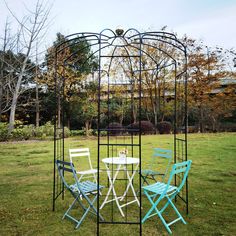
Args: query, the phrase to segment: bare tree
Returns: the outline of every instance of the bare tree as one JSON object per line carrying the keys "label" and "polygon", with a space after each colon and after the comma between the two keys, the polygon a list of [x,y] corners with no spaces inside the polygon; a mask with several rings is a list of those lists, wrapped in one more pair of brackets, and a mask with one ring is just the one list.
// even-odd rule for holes
{"label": "bare tree", "polygon": [[48,27],[49,15],[51,7],[43,4],[43,1],[38,0],[35,7],[34,11],[27,9],[28,15],[25,15],[21,21],[15,14],[14,14],[5,1],[7,7],[12,16],[19,26],[18,31],[15,38],[16,39],[15,44],[15,55],[23,54],[23,59],[20,63],[19,71],[17,72],[15,80],[15,84],[10,108],[9,127],[8,131],[10,134],[14,127],[16,109],[19,96],[28,86],[22,86],[23,81],[28,69],[31,70],[28,65],[29,61],[36,56],[32,54],[35,52],[36,42],[40,43],[44,37],[47,31]]}
{"label": "bare tree", "polygon": [[[5,107],[9,107],[8,106],[5,94],[7,94],[7,82],[5,74],[5,69],[6,61],[5,63],[6,52],[9,47],[11,43],[10,30],[10,25],[8,19],[7,19],[5,23],[4,31],[3,36],[1,39],[2,43],[1,42],[0,57],[0,122],[2,114],[7,110],[3,108]],[[4,95],[5,97],[5,102],[4,99]]]}

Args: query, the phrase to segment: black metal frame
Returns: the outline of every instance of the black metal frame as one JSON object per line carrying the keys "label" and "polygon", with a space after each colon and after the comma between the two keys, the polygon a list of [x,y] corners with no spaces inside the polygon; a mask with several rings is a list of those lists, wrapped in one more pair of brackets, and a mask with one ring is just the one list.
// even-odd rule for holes
{"label": "black metal frame", "polygon": [[[54,156],[53,199],[53,211],[55,208],[55,203],[57,198],[61,195],[63,197],[63,187],[57,175],[55,164],[55,160],[64,160],[64,113],[62,104],[64,100],[64,82],[66,79],[65,75],[57,68],[65,66],[74,67],[77,62],[76,55],[79,51],[65,57],[62,62],[57,58],[61,58],[69,43],[75,45],[82,40],[86,40],[93,53],[90,57],[95,55],[98,60],[98,67],[95,72],[99,83],[98,88],[98,117],[97,121],[98,141],[97,148],[98,180],[99,184],[102,178],[100,170],[105,170],[101,164],[101,158],[115,156],[119,148],[127,147],[133,156],[136,155],[140,161],[139,172],[142,168],[141,117],[141,112],[144,86],[143,81],[143,73],[151,73],[156,76],[162,69],[172,74],[172,79],[170,83],[174,84],[174,89],[171,95],[174,99],[174,163],[187,159],[187,56],[186,47],[182,42],[178,40],[174,34],[162,31],[158,32],[147,32],[141,33],[134,29],[130,29],[126,31],[119,29],[114,32],[108,28],[98,33],[80,33],[67,36],[65,41],[56,47],[55,54],[55,91],[57,106],[55,117]],[[132,112],[137,101],[138,107],[138,115],[137,117],[138,127],[131,126],[120,129],[109,128],[110,123],[116,121],[112,116],[111,103],[111,99],[115,97],[117,87],[122,85],[127,87],[125,88],[120,99],[125,99],[126,103],[130,103],[130,121],[134,122]],[[135,224],[139,225],[139,234],[142,235],[142,228],[141,219],[142,217],[141,206],[138,211],[138,220],[132,221],[126,215],[125,219],[119,220],[114,219],[114,208],[112,207],[111,218],[101,222],[98,216],[97,221],[97,234],[99,234],[101,224]],[[186,189],[178,196],[185,202],[187,214],[188,212],[188,182],[186,182]],[[102,112],[101,105],[107,104],[106,122],[102,121],[101,116]],[[150,49],[162,55],[163,60],[159,61],[146,49]],[[136,184],[138,184],[139,192],[141,192],[141,177],[137,174]],[[98,196],[98,213],[100,205],[102,196]],[[151,60],[151,66],[147,67],[145,60]],[[119,79],[114,77],[123,73],[124,77]],[[119,71],[112,71],[115,65],[119,67]],[[165,45],[173,49],[172,53],[167,50]],[[142,206],[142,197],[140,193],[139,199]],[[106,138],[101,136],[102,133],[106,133]],[[120,135],[113,136],[114,131]],[[174,182],[178,183],[178,177],[176,177]],[[168,57],[167,63],[162,63]],[[118,73],[113,76],[112,73]],[[127,184],[127,176],[125,180]]]}

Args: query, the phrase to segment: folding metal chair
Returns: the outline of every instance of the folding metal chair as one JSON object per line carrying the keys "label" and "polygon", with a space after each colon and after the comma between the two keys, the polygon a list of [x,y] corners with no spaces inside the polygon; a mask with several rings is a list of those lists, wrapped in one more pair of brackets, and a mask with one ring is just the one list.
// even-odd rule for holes
{"label": "folding metal chair", "polygon": [[[158,215],[165,227],[169,233],[172,233],[169,226],[176,222],[180,220],[185,224],[186,224],[186,222],[181,215],[177,209],[172,201],[179,192],[184,185],[190,169],[191,165],[191,160],[179,163],[173,165],[167,184],[166,184],[162,182],[157,182],[154,184],[142,187],[144,191],[144,193],[147,197],[151,204],[151,207],[144,217],[143,216],[142,223],[143,223],[149,218],[155,215]],[[162,215],[163,213],[170,204],[178,216],[179,217],[169,223],[166,222]],[[182,176],[182,180],[179,185],[180,186],[175,186],[171,185],[171,181],[172,181],[175,175],[178,175],[176,174],[181,174]],[[167,200],[166,204],[160,209],[157,208],[158,204],[164,199],[165,199]]]}
{"label": "folding metal chair", "polygon": [[[64,185],[69,191],[72,195],[74,197],[74,201],[73,202],[70,206],[65,213],[62,218],[63,220],[66,216],[67,217],[73,221],[76,222],[76,229],[79,228],[82,222],[85,218],[89,211],[97,216],[98,212],[94,204],[96,200],[98,195],[98,191],[99,191],[104,187],[88,180],[87,181],[79,182],[76,174],[76,170],[74,168],[72,163],[56,160],[56,164],[61,178]],[[74,206],[77,201],[82,208],[83,208],[84,212],[81,218],[79,219],[74,218],[73,216],[68,213],[73,209]],[[73,179],[74,183],[69,185],[69,181],[66,179]],[[103,221],[103,217],[99,214],[100,219]],[[70,172],[70,176],[66,175],[67,173],[65,172]],[[88,197],[88,193],[90,197],[93,196],[92,200]],[[83,200],[80,200],[82,196]]]}
{"label": "folding metal chair", "polygon": [[[78,148],[76,149],[69,149],[69,154],[70,162],[73,163],[77,170],[77,174],[79,174],[79,181],[83,180],[81,179],[84,178],[93,178],[95,183],[97,183],[97,169],[93,169],[92,164],[90,157],[90,153],[89,148]],[[78,168],[77,163],[78,161],[80,164],[80,168]],[[85,167],[86,164],[86,168],[82,168],[82,164],[83,163]],[[82,158],[79,160],[77,159]],[[82,160],[83,159],[85,160]]]}
{"label": "folding metal chair", "polygon": [[156,176],[161,176],[163,181],[169,169],[172,158],[172,151],[167,149],[158,148],[154,148],[153,150],[153,154],[150,162],[149,163],[149,168],[147,169],[141,170],[141,177],[143,181],[142,183],[142,187],[145,183],[148,184],[149,184],[148,179],[150,179],[156,182],[157,182]]}

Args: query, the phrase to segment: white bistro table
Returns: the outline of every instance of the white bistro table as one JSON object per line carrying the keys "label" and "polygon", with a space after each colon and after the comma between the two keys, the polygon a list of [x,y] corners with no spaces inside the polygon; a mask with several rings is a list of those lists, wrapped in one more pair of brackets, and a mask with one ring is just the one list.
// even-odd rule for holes
{"label": "white bistro table", "polygon": [[[113,202],[111,201],[116,201],[117,206],[122,216],[124,217],[124,214],[121,208],[132,203],[137,202],[137,203],[140,208],[140,203],[138,199],[132,183],[132,181],[139,166],[139,160],[138,158],[128,157],[111,157],[109,158],[105,158],[101,161],[105,164],[108,177],[110,185],[106,196],[105,199],[100,207],[100,209],[102,209],[106,203]],[[125,191],[122,196],[117,196],[115,188],[115,182],[117,177],[120,170],[122,170],[126,173],[128,181],[128,183]],[[124,204],[120,204],[119,200],[120,201],[122,201],[125,197],[128,192],[128,191],[130,187],[133,193],[134,199],[134,200],[127,202]],[[133,173],[129,173],[129,171],[127,167],[129,165],[134,165]],[[114,198],[110,200],[108,200],[111,190],[113,193]],[[112,165],[116,165],[116,168],[112,167]],[[114,171],[114,175],[112,175],[112,171]]]}

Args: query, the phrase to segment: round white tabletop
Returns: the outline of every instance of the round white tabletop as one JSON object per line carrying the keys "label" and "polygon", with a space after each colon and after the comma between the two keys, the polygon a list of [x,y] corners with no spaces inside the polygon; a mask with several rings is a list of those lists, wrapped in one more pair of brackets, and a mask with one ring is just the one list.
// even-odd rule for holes
{"label": "round white tabletop", "polygon": [[137,164],[139,163],[139,158],[127,157],[123,158],[121,157],[108,157],[110,158],[106,158],[102,159],[102,162],[106,164],[124,165]]}

